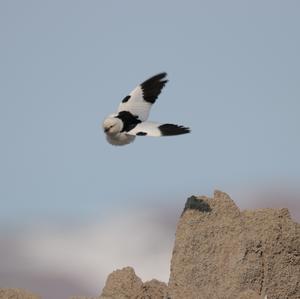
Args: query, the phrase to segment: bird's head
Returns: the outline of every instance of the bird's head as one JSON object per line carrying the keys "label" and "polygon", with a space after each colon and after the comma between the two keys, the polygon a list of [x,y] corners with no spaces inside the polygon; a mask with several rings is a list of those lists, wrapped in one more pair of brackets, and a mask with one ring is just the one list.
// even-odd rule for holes
{"label": "bird's head", "polygon": [[109,117],[105,119],[103,123],[103,129],[106,134],[108,134],[112,135],[120,133],[123,127],[123,123],[122,122],[119,118],[113,117]]}

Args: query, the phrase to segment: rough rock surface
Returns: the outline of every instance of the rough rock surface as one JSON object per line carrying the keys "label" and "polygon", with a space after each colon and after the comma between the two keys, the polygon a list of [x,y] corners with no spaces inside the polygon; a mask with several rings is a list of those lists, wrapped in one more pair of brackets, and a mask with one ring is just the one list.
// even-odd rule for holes
{"label": "rough rock surface", "polygon": [[216,190],[214,198],[202,197],[191,197],[186,204],[185,210],[179,221],[176,234],[176,239],[171,264],[171,272],[168,291],[170,299],[202,299],[263,298],[266,293],[269,299],[300,299],[300,225],[292,221],[287,209],[265,209],[241,212],[227,194]]}
{"label": "rough rock surface", "polygon": [[126,267],[121,270],[117,270],[110,274],[108,278],[100,299],[159,299],[163,299],[167,289],[167,285],[157,280],[152,280],[148,282],[143,283],[141,279],[137,277],[133,269],[129,267]]}
{"label": "rough rock surface", "polygon": [[242,292],[241,292],[238,297],[237,299],[260,299],[264,298],[266,299],[268,298],[259,295],[255,292],[252,290],[247,290]]}
{"label": "rough rock surface", "polygon": [[136,298],[139,299],[161,299],[165,298],[167,290],[167,286],[166,284],[155,279],[152,280],[147,282],[146,282],[143,284],[142,289]]}
{"label": "rough rock surface", "polygon": [[0,289],[0,299],[39,299],[42,298],[38,296],[21,289]]}
{"label": "rough rock surface", "polygon": [[134,298],[139,291],[142,287],[143,283],[141,279],[137,277],[133,269],[129,267],[126,267],[121,270],[117,270],[110,274],[107,279],[106,284],[103,290],[101,299],[104,298],[112,298],[117,299],[130,298]]}

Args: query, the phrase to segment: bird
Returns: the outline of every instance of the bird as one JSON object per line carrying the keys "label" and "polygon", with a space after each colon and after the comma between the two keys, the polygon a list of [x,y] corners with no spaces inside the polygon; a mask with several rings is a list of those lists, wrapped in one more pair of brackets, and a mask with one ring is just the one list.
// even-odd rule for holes
{"label": "bird", "polygon": [[162,90],[168,81],[166,72],[162,72],[149,78],[137,86],[126,96],[123,99],[119,105],[117,112],[109,115],[103,122],[103,129],[107,140],[110,144],[118,146],[126,145],[133,142],[137,136],[151,136],[155,137],[166,136],[171,136],[185,134],[190,132],[190,128],[180,125],[148,121],[149,114],[152,106],[156,101]]}

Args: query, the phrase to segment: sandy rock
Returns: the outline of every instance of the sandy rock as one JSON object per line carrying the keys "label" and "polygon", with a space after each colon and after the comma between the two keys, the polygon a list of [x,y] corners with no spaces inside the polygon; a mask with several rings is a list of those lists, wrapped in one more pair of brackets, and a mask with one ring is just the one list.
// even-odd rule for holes
{"label": "sandy rock", "polygon": [[110,274],[107,279],[106,284],[102,292],[101,299],[111,298],[114,299],[122,299],[133,298],[139,293],[141,289],[143,284],[141,278],[137,277],[134,271],[131,267],[126,267],[121,270],[117,270]]}
{"label": "sandy rock", "polygon": [[148,282],[143,283],[141,279],[137,277],[133,269],[128,267],[121,270],[117,270],[110,274],[107,280],[106,284],[100,297],[100,299],[163,299],[167,289],[167,285],[166,284],[154,279]]}
{"label": "sandy rock", "polygon": [[38,296],[21,289],[0,289],[0,299],[40,299],[42,298]]}
{"label": "sandy rock", "polygon": [[135,298],[138,299],[164,299],[166,295],[167,290],[167,286],[166,284],[155,279],[152,280],[144,283],[140,292]]}
{"label": "sandy rock", "polygon": [[174,249],[171,264],[171,273],[169,283],[169,298],[174,299],[188,298],[193,299],[218,299],[246,298],[245,291],[252,292],[250,298],[262,297],[264,293],[268,294],[268,299],[276,298],[285,299],[300,299],[300,225],[292,221],[287,209],[268,209],[240,212],[238,208],[228,195],[219,191],[215,191],[214,198],[200,197],[191,197],[186,204],[185,210],[178,224]]}
{"label": "sandy rock", "polygon": [[264,297],[265,296],[261,296],[252,290],[246,290],[239,294],[238,298],[236,299],[263,299]]}

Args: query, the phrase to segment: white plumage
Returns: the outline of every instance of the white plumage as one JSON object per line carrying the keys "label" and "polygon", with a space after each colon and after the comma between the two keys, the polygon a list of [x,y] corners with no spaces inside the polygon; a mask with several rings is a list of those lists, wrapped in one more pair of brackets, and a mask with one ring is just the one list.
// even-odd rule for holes
{"label": "white plumage", "polygon": [[130,111],[133,115],[137,115],[141,121],[144,121],[148,119],[151,107],[152,107],[152,103],[148,102],[143,99],[143,91],[141,87],[141,85],[139,85],[129,94],[130,98],[126,101],[127,97],[125,97],[121,103],[119,105],[118,112],[125,111]]}
{"label": "white plumage", "polygon": [[167,73],[160,73],[150,78],[139,85],[128,95],[123,99],[118,108],[118,112],[107,117],[103,123],[103,128],[108,142],[114,145],[124,145],[133,142],[136,136],[152,136],[156,137],[177,135],[189,133],[191,129],[185,127],[167,123],[163,124],[147,121],[152,106],[155,102],[168,80],[166,79]]}

